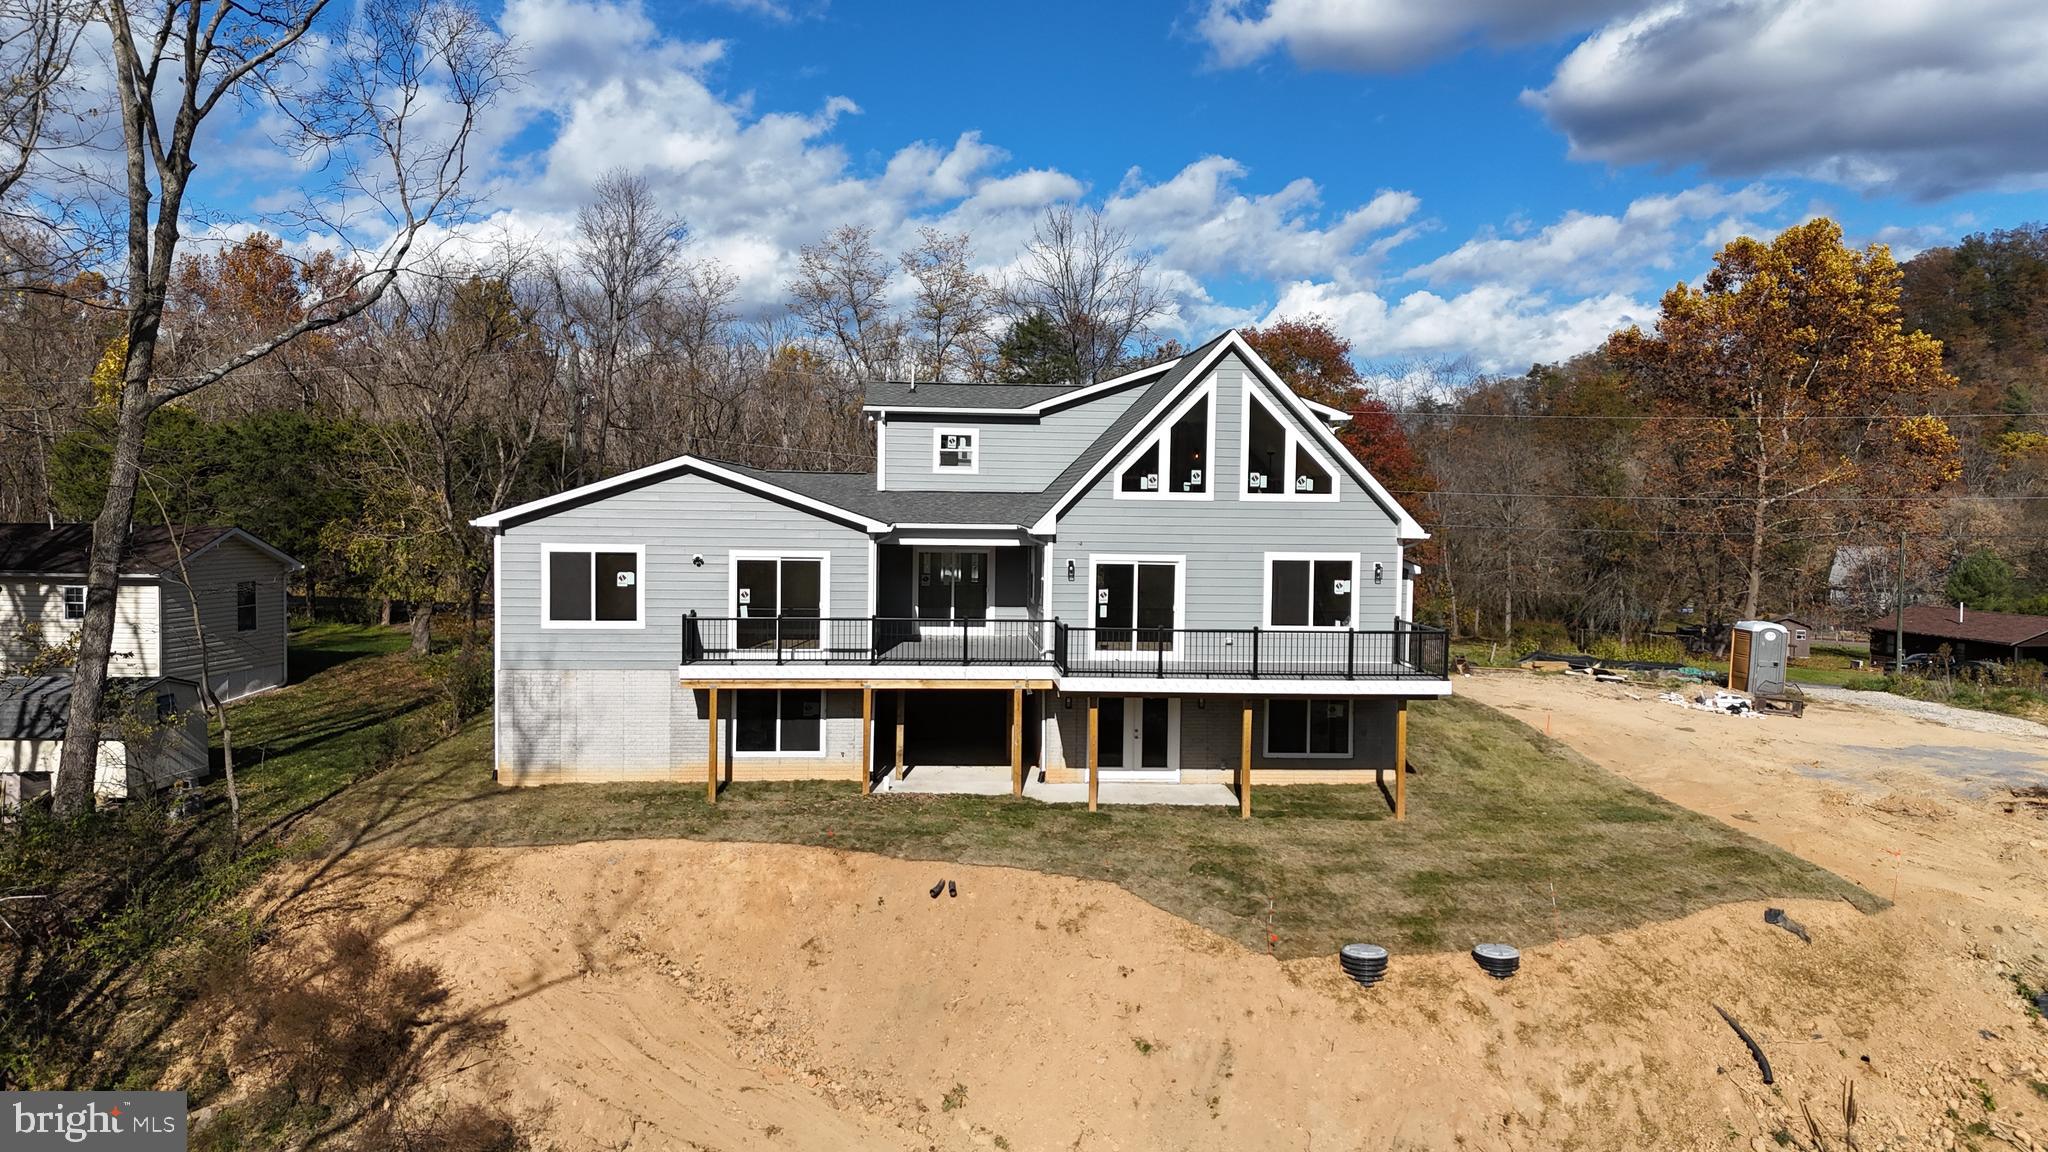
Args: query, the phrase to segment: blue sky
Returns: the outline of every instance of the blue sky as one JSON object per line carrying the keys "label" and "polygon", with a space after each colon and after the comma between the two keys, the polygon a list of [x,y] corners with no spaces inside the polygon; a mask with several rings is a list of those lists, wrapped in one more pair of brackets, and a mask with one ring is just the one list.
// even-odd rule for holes
{"label": "blue sky", "polygon": [[725,265],[753,314],[776,308],[798,248],[841,222],[867,224],[890,251],[906,247],[920,225],[969,232],[988,271],[1001,274],[1048,203],[1099,205],[1147,251],[1177,307],[1160,332],[1200,340],[1221,327],[1315,312],[1332,318],[1369,363],[1459,359],[1504,371],[1589,348],[1614,325],[1651,319],[1661,290],[1703,271],[1714,248],[1736,233],[1766,234],[1820,212],[1836,216],[1854,241],[1886,240],[1902,255],[1976,231],[2048,218],[2048,22],[2036,0],[1428,0],[1274,0],[998,5],[790,0],[507,0],[494,15],[527,52],[529,83],[492,114],[488,227],[560,244],[591,181],[612,166],[641,172],[694,230],[696,256]]}

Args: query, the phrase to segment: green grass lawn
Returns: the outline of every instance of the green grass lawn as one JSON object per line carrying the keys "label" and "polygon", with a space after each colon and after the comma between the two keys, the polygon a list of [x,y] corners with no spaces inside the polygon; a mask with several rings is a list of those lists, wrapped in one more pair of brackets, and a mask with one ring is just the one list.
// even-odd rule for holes
{"label": "green grass lawn", "polygon": [[[325,801],[306,829],[331,847],[507,847],[635,837],[814,844],[915,859],[1007,866],[1110,881],[1175,914],[1262,950],[1269,896],[1283,955],[1314,954],[1361,937],[1416,948],[1463,948],[1483,938],[1524,942],[1621,928],[1682,915],[1731,900],[1838,896],[1868,910],[1882,902],[1846,881],[1718,823],[1642,792],[1498,711],[1457,699],[1417,705],[1411,712],[1410,820],[1397,824],[1381,791],[1371,785],[1254,787],[1254,820],[1240,821],[1234,808],[1113,807],[1100,811],[1007,798],[902,795],[862,798],[853,782],[740,783],[726,787],[716,807],[705,803],[702,782],[503,788],[490,780],[490,717]],[[340,685],[321,676],[304,686],[312,715],[336,716],[326,700]],[[272,762],[267,770],[331,772],[307,750]]]}

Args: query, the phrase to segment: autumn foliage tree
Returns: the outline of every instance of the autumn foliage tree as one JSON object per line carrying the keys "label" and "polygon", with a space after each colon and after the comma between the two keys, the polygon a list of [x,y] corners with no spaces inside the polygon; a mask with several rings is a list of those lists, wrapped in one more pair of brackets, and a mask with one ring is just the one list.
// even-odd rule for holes
{"label": "autumn foliage tree", "polygon": [[1746,618],[1758,610],[1775,545],[1787,539],[1844,537],[1912,513],[1917,499],[1958,478],[1958,444],[1940,418],[1924,414],[1929,397],[1955,387],[1943,364],[1938,340],[1900,326],[1900,270],[1882,244],[1851,251],[1834,221],[1822,218],[1789,229],[1770,243],[1742,237],[1723,248],[1699,288],[1680,283],[1665,295],[1654,333],[1632,327],[1609,338],[1605,354],[1627,377],[1649,413],[1640,438],[1645,496],[1666,501],[1689,529],[1731,541],[1745,579],[1738,612]]}
{"label": "autumn foliage tree", "polygon": [[1364,381],[1351,358],[1352,344],[1323,316],[1277,320],[1263,328],[1244,328],[1242,338],[1293,388],[1304,397],[1348,411],[1364,393]]}

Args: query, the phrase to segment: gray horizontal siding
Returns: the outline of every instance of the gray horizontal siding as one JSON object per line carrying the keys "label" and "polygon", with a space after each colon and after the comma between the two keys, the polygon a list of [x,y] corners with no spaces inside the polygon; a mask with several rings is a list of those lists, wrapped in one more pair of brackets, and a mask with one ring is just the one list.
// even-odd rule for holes
{"label": "gray horizontal siding", "polygon": [[[1113,497],[1119,467],[1112,465],[1057,523],[1057,541],[1048,547],[1053,613],[1076,627],[1094,619],[1088,599],[1090,556],[1128,554],[1185,557],[1183,623],[1189,628],[1247,628],[1260,624],[1264,617],[1265,552],[1343,552],[1360,554],[1354,587],[1361,629],[1390,629],[1396,616],[1399,581],[1399,542],[1396,522],[1346,472],[1336,471],[1337,502],[1301,502],[1238,497],[1242,481],[1239,435],[1245,366],[1232,355],[1211,369],[1216,381],[1215,494],[1212,500],[1118,500]],[[1384,564],[1383,582],[1372,584],[1372,564]],[[1077,565],[1073,581],[1065,576],[1069,558]]]}
{"label": "gray horizontal siding", "polygon": [[[880,427],[877,451],[886,454],[886,485],[892,491],[1040,491],[1145,391],[1134,385],[1040,417],[997,417],[964,415],[954,419],[931,416],[894,415]],[[972,427],[980,434],[978,473],[934,472],[932,446],[935,427]]]}
{"label": "gray horizontal siding", "polygon": [[[690,610],[707,617],[727,616],[733,551],[829,551],[829,613],[834,616],[867,617],[869,537],[862,531],[696,475],[683,474],[507,529],[500,544],[497,616],[502,667],[509,669],[665,669],[672,677],[680,661],[681,620]],[[645,547],[643,628],[545,630],[541,626],[541,569],[544,544]]]}

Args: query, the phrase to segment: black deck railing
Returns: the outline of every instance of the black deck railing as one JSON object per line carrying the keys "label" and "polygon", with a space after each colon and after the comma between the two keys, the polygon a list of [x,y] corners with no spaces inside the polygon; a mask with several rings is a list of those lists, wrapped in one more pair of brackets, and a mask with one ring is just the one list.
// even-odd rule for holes
{"label": "black deck railing", "polygon": [[1401,621],[1388,630],[1205,629],[1070,627],[1058,619],[992,619],[955,622],[882,617],[827,618],[798,616],[702,617],[691,614],[682,620],[682,664],[831,664],[993,666],[1047,666],[1063,675],[1095,677],[1253,679],[1442,679],[1448,676],[1448,635],[1443,629]]}

